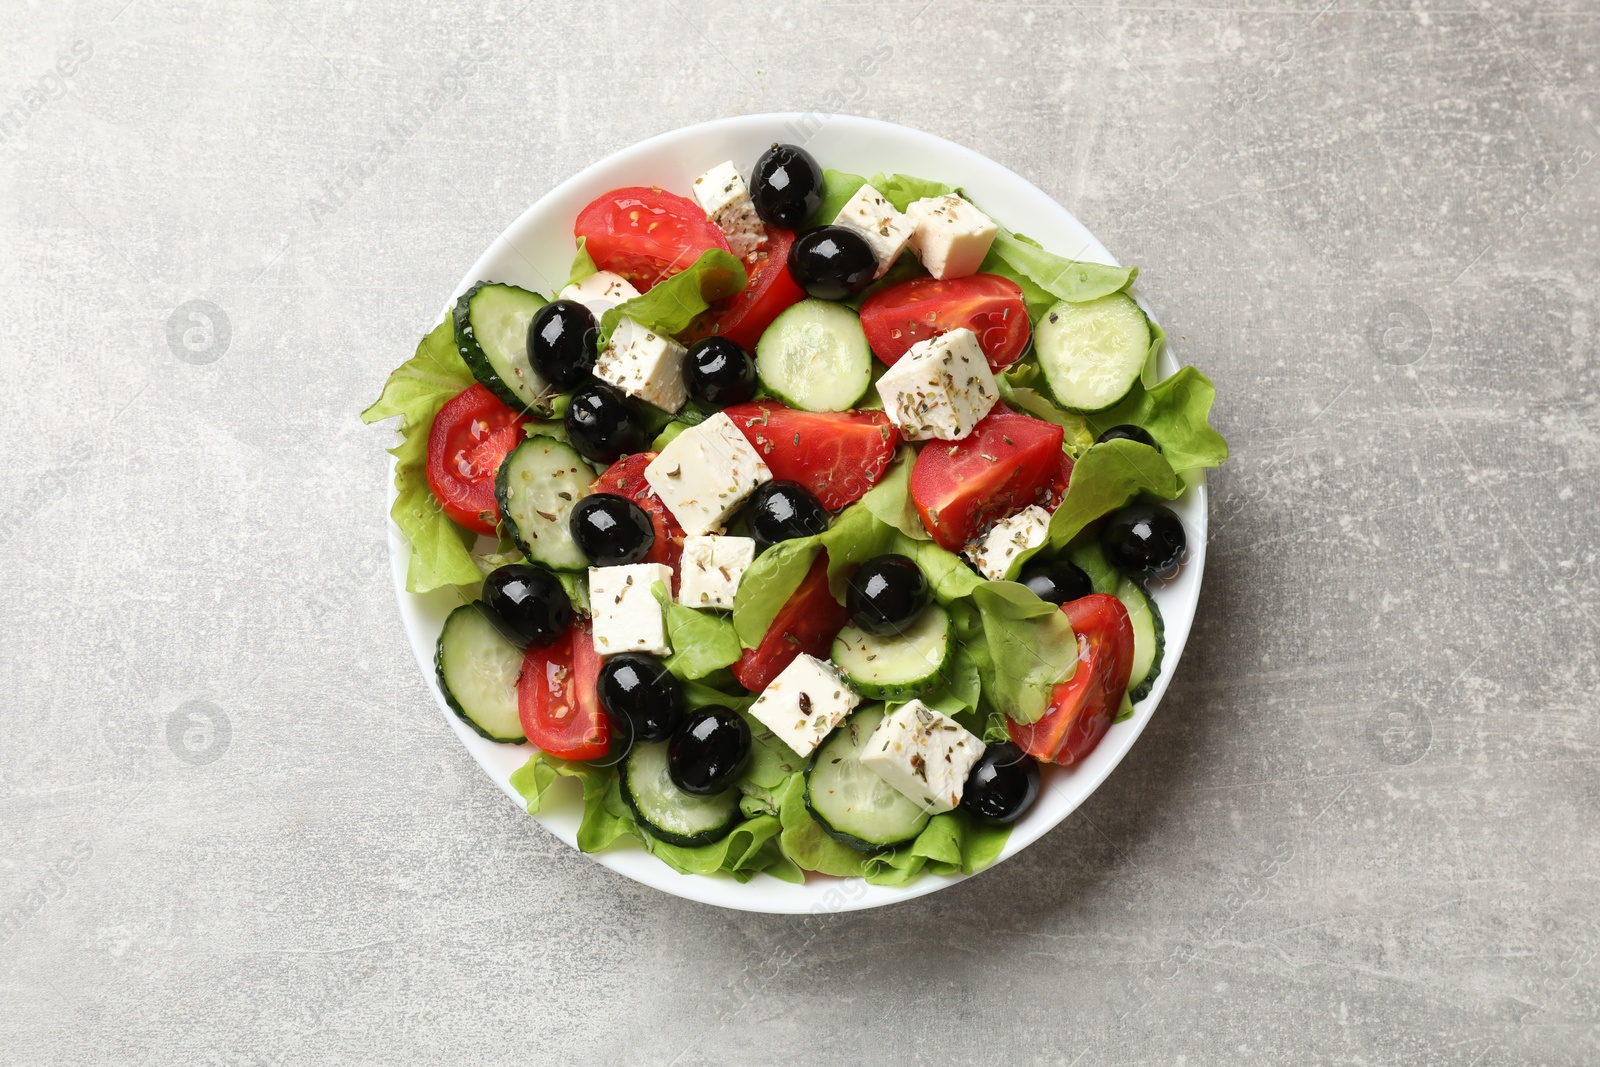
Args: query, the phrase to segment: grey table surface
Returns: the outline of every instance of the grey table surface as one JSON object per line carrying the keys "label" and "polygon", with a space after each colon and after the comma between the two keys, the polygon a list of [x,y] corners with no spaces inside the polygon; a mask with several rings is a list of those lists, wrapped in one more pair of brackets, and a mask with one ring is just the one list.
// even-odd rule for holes
{"label": "grey table surface", "polygon": [[[1142,4],[907,2],[700,6],[679,0],[632,5],[174,0],[9,1],[0,12],[0,289],[6,296],[0,484],[0,1063],[545,1063],[1574,1064],[1600,1061],[1597,785],[1596,232],[1600,27],[1596,5],[1365,0]],[[1141,274],[1141,291],[1220,391],[1215,416],[1235,454],[1213,480],[1212,540],[1197,630],[1156,719],[1124,764],[1079,812],[1013,862],[925,900],[827,921],[721,912],[633,884],[565,848],[500,795],[447,731],[405,643],[385,568],[385,430],[356,420],[480,250],[523,208],[580,166],[648,135],[718,116],[790,109],[868,114],[937,132],[1001,161],[1059,198]],[[885,54],[869,78],[844,73],[874,47]]]}

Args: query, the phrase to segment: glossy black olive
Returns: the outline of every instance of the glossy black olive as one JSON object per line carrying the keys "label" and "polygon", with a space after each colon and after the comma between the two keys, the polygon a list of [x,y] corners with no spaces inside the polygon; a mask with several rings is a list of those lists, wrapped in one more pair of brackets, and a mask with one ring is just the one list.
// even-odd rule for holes
{"label": "glossy black olive", "polygon": [[690,712],[673,735],[668,748],[668,773],[675,785],[686,793],[698,796],[709,796],[722,792],[742,771],[748,759],[751,746],[750,730],[744,719],[727,707],[711,705]]}
{"label": "glossy black olive", "polygon": [[640,741],[651,742],[666,740],[677,730],[683,719],[683,700],[680,685],[659,657],[640,652],[626,652],[609,657],[599,670],[597,692],[600,705],[615,720],[626,720],[632,727],[631,733]]}
{"label": "glossy black olive", "polygon": [[710,337],[697,342],[689,348],[684,363],[685,384],[691,398],[713,408],[721,408],[750,400],[755,391],[757,379],[754,360],[736,344],[724,337]]}
{"label": "glossy black olive", "polygon": [[568,594],[553,573],[543,567],[529,564],[509,564],[492,571],[484,581],[482,598],[490,619],[507,638],[521,645],[545,646],[552,643],[565,631],[573,616]]}
{"label": "glossy black olive", "polygon": [[806,150],[797,146],[775,143],[759,157],[751,172],[750,194],[757,215],[769,225],[792,230],[804,225],[822,205],[823,173],[816,161]]}
{"label": "glossy black olive", "polygon": [[931,587],[917,563],[902,555],[889,554],[874,558],[861,565],[848,581],[847,604],[852,624],[867,634],[879,636],[902,632],[914,622],[928,603]]}
{"label": "glossy black olive", "polygon": [[1172,510],[1162,505],[1135,504],[1112,514],[1101,528],[1101,544],[1108,560],[1115,566],[1139,578],[1166,578],[1176,572],[1186,556],[1187,541],[1182,522]]}
{"label": "glossy black olive", "polygon": [[576,450],[586,458],[597,462],[610,464],[622,455],[642,451],[646,443],[645,426],[623,394],[605,383],[592,382],[573,393],[564,423],[568,438]]}
{"label": "glossy black olive", "polygon": [[745,514],[750,531],[763,548],[784,540],[823,533],[828,528],[828,515],[816,497],[797,481],[775,480],[763,484],[754,491],[746,505]]}
{"label": "glossy black olive", "polygon": [[1160,446],[1145,429],[1136,425],[1125,424],[1112,427],[1101,433],[1095,443],[1103,443],[1114,440],[1129,440],[1148,445],[1160,452]]}
{"label": "glossy black olive", "polygon": [[841,300],[864,289],[873,282],[878,263],[874,253],[863,237],[855,231],[835,226],[824,226],[805,232],[791,245],[788,256],[788,265],[791,276],[810,297],[828,300]]}
{"label": "glossy black olive", "polygon": [[571,510],[569,528],[578,546],[595,566],[601,567],[634,564],[644,559],[654,545],[655,535],[650,516],[638,505],[625,497],[601,493],[582,498]]}
{"label": "glossy black olive", "polygon": [[1003,824],[1013,822],[1028,810],[1036,800],[1040,789],[1040,774],[1037,762],[1013,743],[1008,741],[988,746],[968,776],[960,806],[984,821]]}
{"label": "glossy black olive", "polygon": [[583,304],[569,300],[557,300],[542,307],[530,321],[527,344],[530,362],[534,370],[559,389],[566,390],[578,384],[590,373],[596,360],[597,324],[593,313]]}
{"label": "glossy black olive", "polygon": [[1069,561],[1059,560],[1026,566],[1018,577],[1019,582],[1035,593],[1039,598],[1060,605],[1089,595],[1094,591],[1091,580],[1083,570]]}

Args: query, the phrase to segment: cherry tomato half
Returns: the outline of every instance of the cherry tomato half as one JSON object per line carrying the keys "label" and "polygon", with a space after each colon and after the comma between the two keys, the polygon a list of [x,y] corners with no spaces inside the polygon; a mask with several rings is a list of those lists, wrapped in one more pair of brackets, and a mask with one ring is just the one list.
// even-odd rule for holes
{"label": "cherry tomato half", "polygon": [[518,685],[518,716],[529,741],[549,754],[563,759],[590,760],[606,755],[610,742],[611,724],[598,702],[597,683],[600,661],[586,623],[574,623],[553,645],[527,648]]}
{"label": "cherry tomato half", "polygon": [[1023,725],[1007,720],[1009,736],[1028,753],[1043,762],[1071,764],[1084,759],[1104,736],[1120,708],[1131,673],[1135,640],[1127,611],[1116,597],[1106,594],[1092,594],[1063,605],[1079,642],[1080,660],[1072,678],[1054,687],[1048,712],[1035,723]]}
{"label": "cherry tomato half", "polygon": [[574,228],[575,237],[586,238],[585,248],[599,269],[614,272],[628,279],[641,292],[694,263],[702,253],[713,248],[732,252],[724,235],[696,202],[658,188],[637,186],[613,190],[594,200],[578,214]]}
{"label": "cherry tomato half", "polygon": [[475,384],[446,403],[435,416],[430,432],[427,450],[426,474],[430,489],[448,518],[479,534],[493,535],[500,516],[494,493],[496,475],[506,455],[524,439],[523,426],[527,418],[511,410],[480,384]]}
{"label": "cherry tomato half", "polygon": [[862,326],[873,352],[887,365],[893,365],[910,347],[920,341],[964,326],[975,333],[992,370],[1000,371],[1015,361],[1025,349],[1032,332],[1021,288],[1008,279],[993,274],[976,274],[966,277],[943,280],[922,276],[874,292],[864,303],[860,311]]}

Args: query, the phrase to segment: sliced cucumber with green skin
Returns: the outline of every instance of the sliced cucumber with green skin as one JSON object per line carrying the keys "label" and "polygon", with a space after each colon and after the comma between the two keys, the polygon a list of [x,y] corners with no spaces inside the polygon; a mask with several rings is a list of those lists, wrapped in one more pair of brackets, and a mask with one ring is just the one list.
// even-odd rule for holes
{"label": "sliced cucumber with green skin", "polygon": [[873,637],[851,625],[840,631],[832,646],[831,657],[857,692],[869,699],[900,701],[927,694],[941,685],[952,647],[949,615],[939,605],[930,605],[904,633]]}
{"label": "sliced cucumber with green skin", "polygon": [[726,836],[742,819],[739,803],[741,790],[731,787],[714,796],[700,797],[683,792],[672,782],[668,770],[668,742],[635,745],[622,764],[620,779],[621,793],[643,829],[651,836],[674,845],[693,847],[712,843]]}
{"label": "sliced cucumber with green skin", "polygon": [[840,303],[807,298],[781,312],[761,336],[756,347],[756,368],[761,381],[772,395],[790,406],[816,412],[849,410],[868,390],[873,367],[872,354],[856,312]]}
{"label": "sliced cucumber with green skin", "polygon": [[537,294],[508,284],[480,282],[461,296],[453,313],[454,337],[459,352],[477,380],[513,409],[548,413],[552,397],[547,394],[548,383],[531,365],[528,353],[528,333],[532,318],[548,302]]}
{"label": "sliced cucumber with green skin", "polygon": [[861,852],[876,852],[913,841],[927,825],[931,815],[919,804],[905,796],[860,762],[860,755],[885,714],[881,707],[858,711],[844,722],[818,747],[806,772],[805,806],[829,836]]}
{"label": "sliced cucumber with green skin", "polygon": [[1162,668],[1164,655],[1164,623],[1158,607],[1145,589],[1125,575],[1118,583],[1115,594],[1127,609],[1135,638],[1134,654],[1127,695],[1130,702],[1138,702],[1148,696]]}
{"label": "sliced cucumber with green skin", "polygon": [[558,570],[585,570],[590,563],[573,538],[569,523],[572,506],[588,493],[595,474],[573,447],[552,437],[537,434],[520,443],[503,461],[496,478],[496,498],[506,531],[527,558]]}
{"label": "sliced cucumber with green skin", "polygon": [[506,639],[488,618],[478,601],[457,607],[446,620],[438,641],[435,666],[440,686],[450,707],[481,736],[498,743],[523,744],[526,738],[519,716],[517,687],[525,651]]}
{"label": "sliced cucumber with green skin", "polygon": [[1057,401],[1073,412],[1092,413],[1107,409],[1119,402],[1139,379],[1149,356],[1152,337],[1149,321],[1132,298],[1120,292],[1083,303],[1057,302],[1040,320],[1033,336],[1039,364]]}

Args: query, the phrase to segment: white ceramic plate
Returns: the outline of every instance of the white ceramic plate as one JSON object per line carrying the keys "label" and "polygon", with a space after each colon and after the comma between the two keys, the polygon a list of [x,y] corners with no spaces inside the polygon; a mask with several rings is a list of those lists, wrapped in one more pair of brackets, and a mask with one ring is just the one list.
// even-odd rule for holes
{"label": "white ceramic plate", "polygon": [[[1056,254],[1116,265],[1106,248],[1064,208],[1020,176],[964,147],[921,131],[865,118],[774,113],[718,120],[660,135],[614,154],[568,179],[524,212],[461,278],[455,296],[480,279],[506,281],[551,295],[563,285],[575,248],[571,224],[580,210],[602,191],[629,185],[655,185],[686,193],[696,175],[730,158],[745,172],[772,142],[802,143],[824,167],[861,174],[901,172],[958,185],[1009,229],[1025,233]],[[1191,554],[1180,575],[1154,592],[1165,622],[1166,655],[1160,677],[1131,720],[1114,725],[1085,762],[1068,769],[1046,768],[1040,801],[1015,826],[999,862],[1020,852],[1066,818],[1104,781],[1139,737],[1166,689],[1189,635],[1200,588],[1206,548],[1206,494],[1203,480],[1199,479],[1174,505],[1187,530]],[[780,913],[832,912],[873,907],[917,897],[950,886],[964,877],[924,875],[904,888],[872,886],[861,880],[813,876],[799,886],[762,874],[743,885],[727,876],[681,876],[628,839],[592,859],[637,881],[683,898],[745,911]],[[529,747],[496,745],[475,734],[449,710],[438,688],[434,667],[435,644],[446,614],[460,602],[450,589],[418,596],[404,590],[410,546],[391,524],[390,541],[392,572],[403,622],[423,674],[447,722],[487,774],[521,807],[521,798],[509,784],[509,775],[528,759]],[[558,785],[560,799],[532,818],[573,847],[580,809],[574,790]],[[1163,376],[1177,370],[1170,343],[1163,359]]]}

